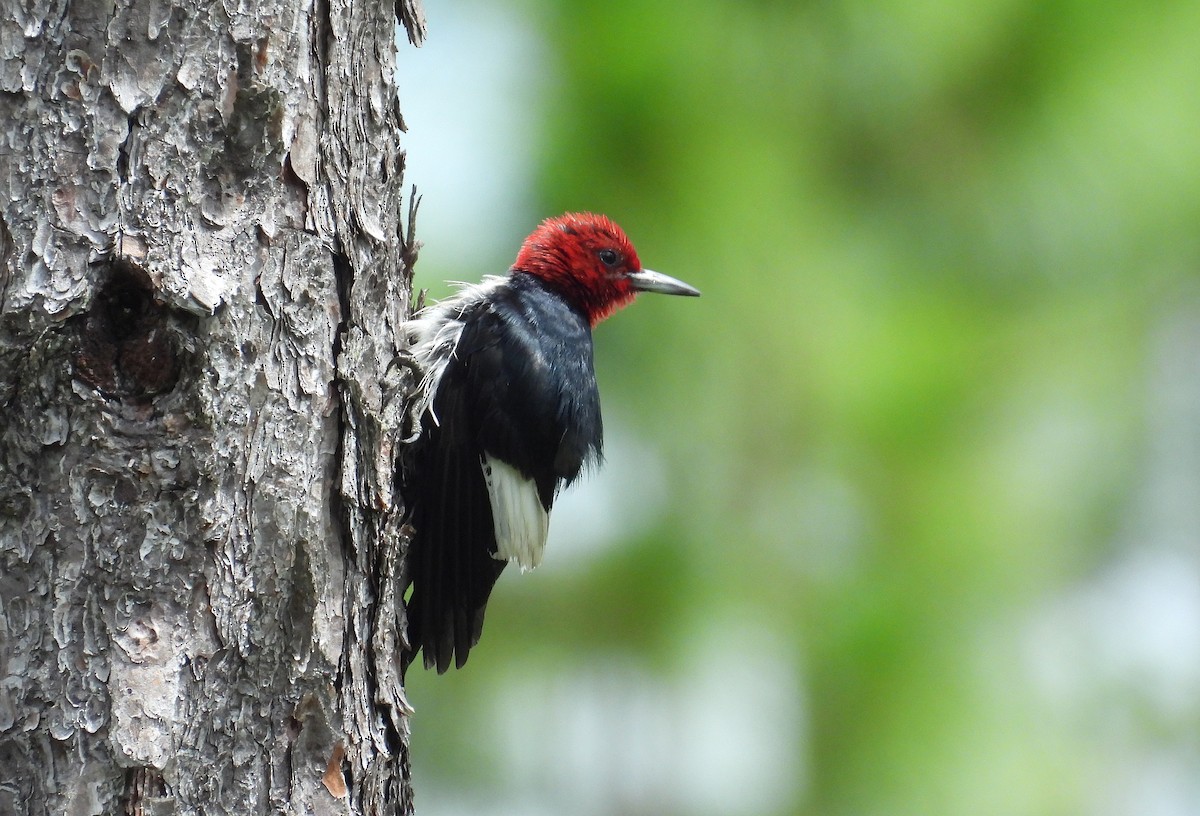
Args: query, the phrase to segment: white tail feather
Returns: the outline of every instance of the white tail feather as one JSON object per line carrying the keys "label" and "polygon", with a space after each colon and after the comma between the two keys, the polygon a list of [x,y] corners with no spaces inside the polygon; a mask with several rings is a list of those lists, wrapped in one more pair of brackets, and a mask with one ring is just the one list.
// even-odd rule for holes
{"label": "white tail feather", "polygon": [[541,561],[548,533],[549,515],[541,503],[535,482],[526,478],[517,470],[501,460],[485,455],[482,465],[489,493],[497,545],[496,559],[515,561],[523,571],[535,568]]}

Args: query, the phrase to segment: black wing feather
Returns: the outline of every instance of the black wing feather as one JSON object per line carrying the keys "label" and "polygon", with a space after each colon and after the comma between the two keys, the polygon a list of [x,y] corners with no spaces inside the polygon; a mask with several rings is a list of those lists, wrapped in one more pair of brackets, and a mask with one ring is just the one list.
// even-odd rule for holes
{"label": "black wing feather", "polygon": [[461,668],[480,636],[488,597],[506,562],[493,557],[497,549],[491,507],[481,461],[484,454],[501,459],[535,482],[543,506],[549,511],[559,487],[576,479],[586,461],[599,456],[603,435],[594,373],[590,327],[586,319],[527,275],[515,274],[467,312],[458,345],[441,378],[413,458],[414,464],[405,485],[415,531],[409,557],[413,587],[408,606],[411,652],[404,657],[406,666],[420,649],[426,666],[445,672],[452,661]]}

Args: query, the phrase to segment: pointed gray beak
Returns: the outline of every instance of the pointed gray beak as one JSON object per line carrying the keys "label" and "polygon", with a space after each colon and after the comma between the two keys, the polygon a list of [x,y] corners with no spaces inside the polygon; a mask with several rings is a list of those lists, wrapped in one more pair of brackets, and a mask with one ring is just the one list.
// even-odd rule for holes
{"label": "pointed gray beak", "polygon": [[690,296],[700,296],[700,291],[689,285],[675,278],[647,269],[641,269],[626,276],[635,290],[673,295]]}

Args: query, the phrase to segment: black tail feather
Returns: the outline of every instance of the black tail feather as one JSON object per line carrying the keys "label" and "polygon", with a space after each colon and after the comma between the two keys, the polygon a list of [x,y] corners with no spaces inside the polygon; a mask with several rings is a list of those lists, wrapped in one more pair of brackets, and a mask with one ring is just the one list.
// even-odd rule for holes
{"label": "black tail feather", "polygon": [[480,638],[488,596],[507,562],[492,557],[496,547],[490,501],[479,458],[465,447],[446,443],[439,429],[434,429],[418,451],[415,472],[422,480],[406,486],[406,496],[412,508],[413,537],[408,554],[412,589],[408,602],[408,639],[411,649],[401,658],[405,670],[420,650],[425,667],[444,674],[452,664],[461,668]]}

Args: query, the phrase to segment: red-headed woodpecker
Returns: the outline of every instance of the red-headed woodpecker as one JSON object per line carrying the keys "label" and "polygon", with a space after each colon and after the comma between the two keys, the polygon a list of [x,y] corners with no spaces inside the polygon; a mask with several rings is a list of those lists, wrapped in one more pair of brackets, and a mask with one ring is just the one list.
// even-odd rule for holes
{"label": "red-headed woodpecker", "polygon": [[575,480],[585,464],[598,462],[602,445],[601,409],[593,365],[592,328],[643,291],[695,297],[701,293],[685,283],[641,267],[636,251],[622,229],[605,216],[584,213],[547,219],[526,239],[507,277],[489,277],[420,312],[407,326],[413,354],[424,373],[416,408],[422,426],[403,479],[414,531],[408,557],[412,590],[407,606],[409,647],[403,658],[405,667],[421,649],[425,666],[444,673],[453,661],[460,668],[480,638],[486,604],[493,585],[510,560],[526,571],[539,565],[548,532],[549,512],[559,489]]}

